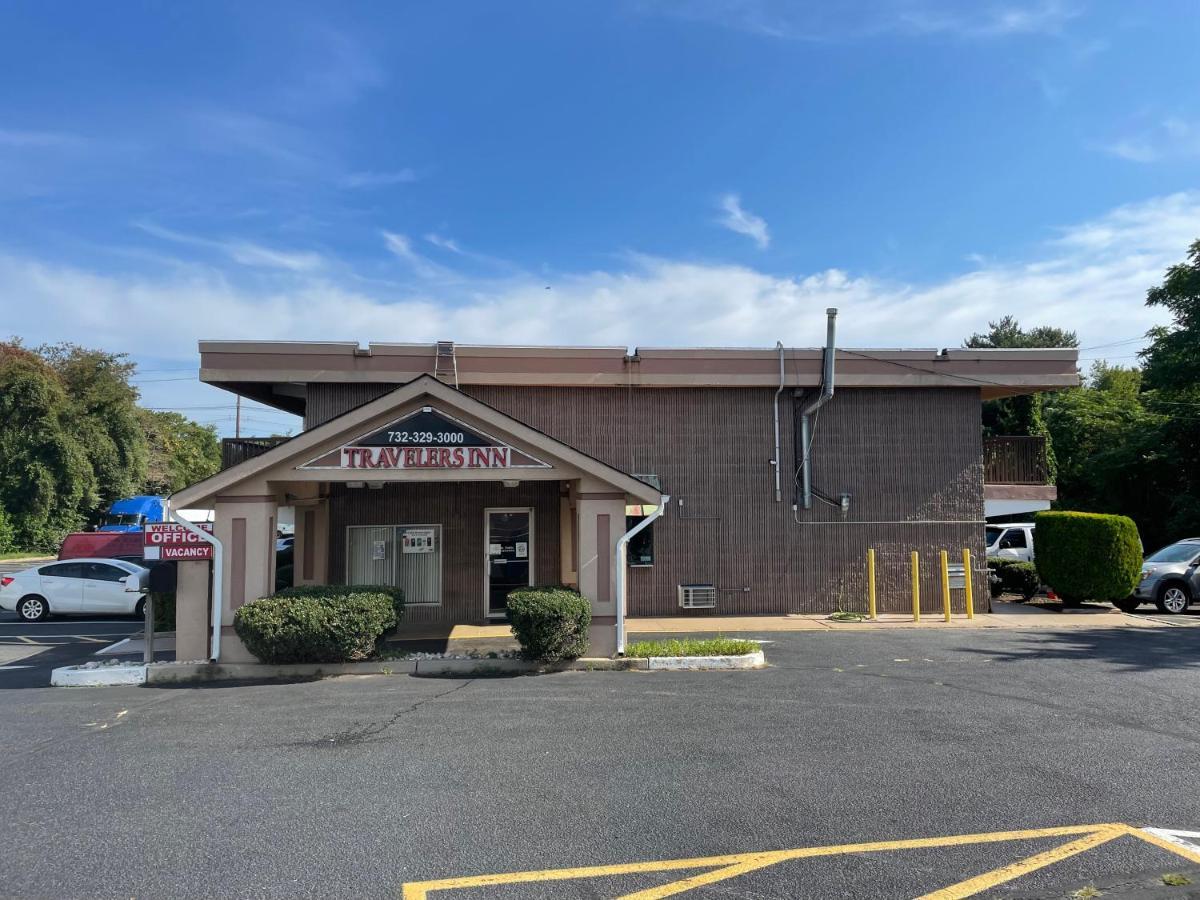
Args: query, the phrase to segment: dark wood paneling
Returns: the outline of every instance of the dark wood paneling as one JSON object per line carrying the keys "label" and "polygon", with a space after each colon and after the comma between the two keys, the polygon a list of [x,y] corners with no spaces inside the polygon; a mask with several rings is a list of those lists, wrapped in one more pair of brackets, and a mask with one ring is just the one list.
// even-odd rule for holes
{"label": "dark wood paneling", "polygon": [[442,569],[442,605],[409,607],[404,618],[407,623],[476,623],[484,621],[484,509],[491,507],[532,507],[534,511],[534,583],[555,584],[560,582],[559,482],[525,482],[514,488],[506,488],[497,483],[431,483],[388,485],[379,490],[345,488],[344,484],[331,484],[330,506],[330,583],[345,581],[346,526],[351,525],[441,524],[443,548]]}
{"label": "dark wood paneling", "polygon": [[[967,546],[983,570],[983,474],[979,391],[973,388],[840,389],[817,416],[812,451],[814,487],[832,497],[851,494],[848,516],[818,501],[813,509],[793,515],[794,399],[789,392],[780,397],[784,502],[774,503],[772,390],[760,388],[552,388],[470,386],[465,392],[625,472],[658,475],[675,502],[655,527],[656,565],[630,569],[630,610],[635,615],[678,615],[676,586],[681,583],[715,583],[719,589],[718,614],[814,612],[865,608],[867,548],[876,548],[879,609],[904,612],[910,609],[908,555],[914,549],[921,553],[923,607],[931,613],[941,607],[936,551],[945,548],[956,563]],[[386,393],[387,385],[309,385],[311,425]],[[977,609],[987,609],[986,576],[979,571],[974,580]],[[336,531],[332,544],[340,562],[344,534]],[[474,517],[466,508],[446,506],[447,512]],[[455,490],[450,484],[427,488],[436,494]],[[955,610],[963,608],[962,591],[953,592]],[[904,524],[855,524],[918,519]]]}

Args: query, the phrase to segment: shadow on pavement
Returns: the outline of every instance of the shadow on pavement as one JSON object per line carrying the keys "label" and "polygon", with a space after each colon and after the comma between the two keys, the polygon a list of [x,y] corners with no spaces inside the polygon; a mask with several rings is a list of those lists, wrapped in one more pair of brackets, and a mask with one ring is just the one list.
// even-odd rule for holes
{"label": "shadow on pavement", "polygon": [[987,647],[962,647],[962,652],[987,657],[998,662],[1023,662],[1036,659],[1073,661],[1094,660],[1110,663],[1131,671],[1149,671],[1179,669],[1200,669],[1200,631],[1189,629],[1120,629],[1086,629],[1058,631],[1018,637],[1014,635],[1015,648]]}

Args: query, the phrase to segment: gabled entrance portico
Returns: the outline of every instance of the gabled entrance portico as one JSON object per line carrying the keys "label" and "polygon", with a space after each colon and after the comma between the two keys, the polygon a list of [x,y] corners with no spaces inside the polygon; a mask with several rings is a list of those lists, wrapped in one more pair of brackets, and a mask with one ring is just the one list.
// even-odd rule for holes
{"label": "gabled entrance portico", "polygon": [[[481,623],[501,612],[503,596],[517,584],[565,583],[576,586],[593,604],[592,653],[605,656],[615,651],[616,546],[625,529],[625,504],[658,504],[661,494],[654,488],[428,376],[422,377],[174,495],[172,507],[213,506],[215,535],[224,547],[221,660],[235,661],[249,658],[231,630],[233,614],[240,605],[274,592],[277,507],[294,506],[296,526],[292,584],[365,582],[399,584],[409,597],[405,623],[430,624]],[[181,563],[177,644],[180,659],[207,657],[207,563]]]}

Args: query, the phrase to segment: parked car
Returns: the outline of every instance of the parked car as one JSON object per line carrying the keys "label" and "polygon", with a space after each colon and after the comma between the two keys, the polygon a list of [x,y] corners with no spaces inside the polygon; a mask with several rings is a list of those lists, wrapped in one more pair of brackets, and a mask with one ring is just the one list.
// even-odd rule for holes
{"label": "parked car", "polygon": [[1200,597],[1200,538],[1187,538],[1165,547],[1146,557],[1143,564],[1139,583],[1130,597],[1114,604],[1125,612],[1131,612],[1146,602],[1153,602],[1161,613],[1178,614],[1185,612],[1194,600]]}
{"label": "parked car", "polygon": [[128,579],[134,575],[141,584],[145,582],[149,570],[135,563],[109,558],[87,558],[49,563],[0,576],[0,609],[14,610],[26,621],[42,620],[51,615],[110,614],[142,614],[144,601],[141,592],[127,590]]}
{"label": "parked car", "polygon": [[1028,562],[1034,561],[1034,537],[1035,525],[1031,523],[988,524],[985,531],[986,555],[990,557],[1012,558]]}

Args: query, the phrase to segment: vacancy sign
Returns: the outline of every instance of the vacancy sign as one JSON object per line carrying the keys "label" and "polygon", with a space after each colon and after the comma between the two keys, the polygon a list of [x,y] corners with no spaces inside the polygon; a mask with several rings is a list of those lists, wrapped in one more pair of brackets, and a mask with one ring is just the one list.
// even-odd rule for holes
{"label": "vacancy sign", "polygon": [[[144,540],[143,559],[148,560],[213,560],[213,546],[192,532],[175,523],[159,523],[146,523],[144,527]],[[203,523],[196,526],[210,534],[214,531],[211,523]]]}

